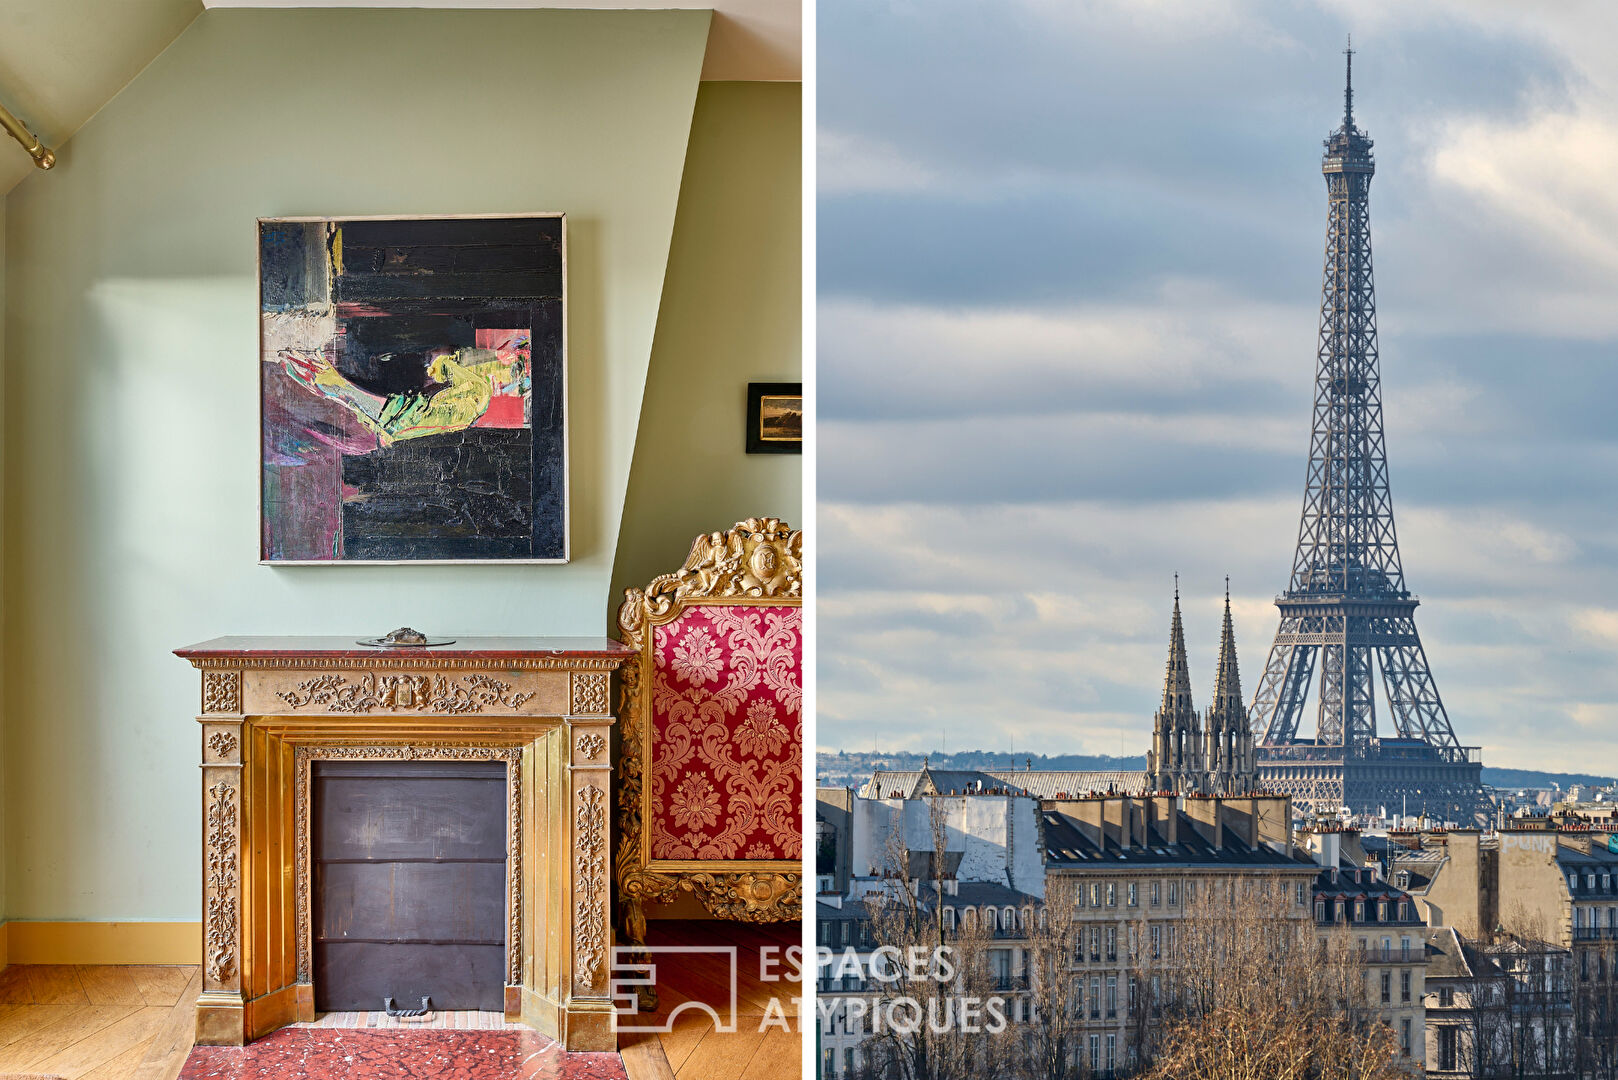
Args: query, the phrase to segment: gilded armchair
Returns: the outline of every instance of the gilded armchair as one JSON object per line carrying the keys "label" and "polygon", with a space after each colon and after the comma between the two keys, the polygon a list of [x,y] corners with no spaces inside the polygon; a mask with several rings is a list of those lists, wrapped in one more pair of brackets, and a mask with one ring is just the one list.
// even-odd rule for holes
{"label": "gilded armchair", "polygon": [[681,570],[657,578],[645,589],[628,589],[618,617],[623,642],[637,651],[638,661],[624,665],[617,871],[625,934],[634,945],[645,944],[645,903],[673,901],[680,889],[690,892],[717,918],[761,923],[801,918],[803,738],[802,701],[802,533],[774,519],[749,519],[728,530],[697,537]]}

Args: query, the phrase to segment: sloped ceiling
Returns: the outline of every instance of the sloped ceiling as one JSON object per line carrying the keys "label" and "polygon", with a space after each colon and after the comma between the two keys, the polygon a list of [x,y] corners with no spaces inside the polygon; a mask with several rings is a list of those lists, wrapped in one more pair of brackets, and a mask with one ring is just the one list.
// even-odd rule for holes
{"label": "sloped ceiling", "polygon": [[712,9],[714,13],[701,78],[711,81],[802,81],[802,0],[204,0],[207,7],[422,7],[441,8]]}
{"label": "sloped ceiling", "polygon": [[[0,100],[50,147],[59,146],[126,85],[204,10],[201,0],[0,0]],[[0,131],[0,195],[8,191],[34,168],[31,158]]]}
{"label": "sloped ceiling", "polygon": [[[0,100],[52,148],[59,147],[184,30],[207,7],[307,7],[555,8],[596,9],[679,8],[714,10],[702,75],[705,80],[802,81],[802,0],[440,0],[202,0],[0,0]],[[0,131],[0,195],[4,195],[34,168],[32,161]]]}

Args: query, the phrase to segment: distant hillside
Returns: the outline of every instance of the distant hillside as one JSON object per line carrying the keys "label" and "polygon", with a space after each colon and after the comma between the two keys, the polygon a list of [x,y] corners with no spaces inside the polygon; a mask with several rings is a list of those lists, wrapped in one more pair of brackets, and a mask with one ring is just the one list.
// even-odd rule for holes
{"label": "distant hillside", "polygon": [[1523,788],[1548,788],[1554,783],[1565,790],[1573,785],[1590,786],[1606,786],[1615,783],[1614,777],[1588,774],[1554,773],[1520,769],[1494,768],[1486,766],[1482,769],[1482,781],[1491,787],[1512,789]]}
{"label": "distant hillside", "polygon": [[[1145,768],[1145,756],[1123,756],[1071,754],[1051,755],[981,751],[927,754],[904,751],[884,753],[836,751],[817,755],[816,773],[825,782],[838,787],[851,780],[864,781],[877,768],[899,771],[919,769],[925,759],[933,768],[960,770],[1023,769],[1031,767],[1036,770],[1141,770]],[[1565,790],[1573,785],[1603,786],[1615,783],[1614,777],[1590,774],[1558,773],[1484,766],[1482,773],[1483,782],[1492,787],[1507,789],[1560,787]]]}

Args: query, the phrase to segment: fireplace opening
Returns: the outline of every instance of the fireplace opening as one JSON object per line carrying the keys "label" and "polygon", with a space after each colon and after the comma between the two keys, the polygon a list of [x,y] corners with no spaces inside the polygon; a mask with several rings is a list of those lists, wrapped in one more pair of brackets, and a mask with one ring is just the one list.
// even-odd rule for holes
{"label": "fireplace opening", "polygon": [[310,763],[311,946],[315,1009],[326,1012],[382,1010],[389,996],[402,1008],[419,1008],[422,997],[430,998],[433,1010],[503,1011],[506,968],[507,884],[507,765],[501,761],[316,761]]}

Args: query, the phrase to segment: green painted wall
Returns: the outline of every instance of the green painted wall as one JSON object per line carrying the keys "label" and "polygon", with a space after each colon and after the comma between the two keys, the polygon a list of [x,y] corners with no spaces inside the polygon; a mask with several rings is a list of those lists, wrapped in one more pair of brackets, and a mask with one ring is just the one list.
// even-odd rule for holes
{"label": "green painted wall", "polygon": [[[71,141],[58,169],[23,180],[7,202],[3,534],[5,913],[11,919],[171,920],[200,917],[197,675],[168,650],[218,633],[377,633],[404,623],[447,632],[601,634],[709,16],[707,12],[209,10]],[[571,475],[574,563],[564,566],[270,568],[258,566],[255,217],[305,214],[464,213],[562,209],[569,213]]]}
{"label": "green painted wall", "polygon": [[679,568],[694,537],[751,516],[775,516],[802,525],[802,456],[744,454],[744,429],[747,382],[801,380],[801,88],[798,84],[709,82],[699,90],[645,399],[613,577],[612,618],[625,588]]}
{"label": "green painted wall", "polygon": [[[4,377],[5,370],[6,266],[6,228],[8,197],[0,194],[0,568],[3,568],[4,547],[3,542],[4,477],[3,464]],[[4,753],[4,691],[3,636],[4,604],[3,573],[0,573],[0,845],[4,844],[6,819],[4,793],[5,758]],[[5,860],[0,849],[0,903],[4,900],[6,883]],[[0,917],[4,907],[0,906]]]}

